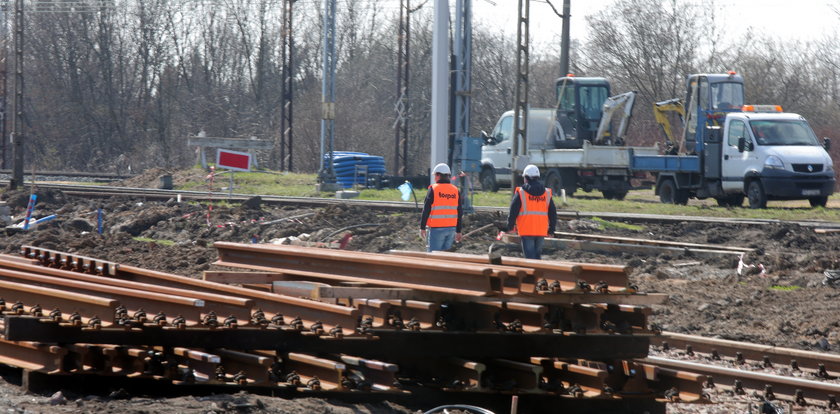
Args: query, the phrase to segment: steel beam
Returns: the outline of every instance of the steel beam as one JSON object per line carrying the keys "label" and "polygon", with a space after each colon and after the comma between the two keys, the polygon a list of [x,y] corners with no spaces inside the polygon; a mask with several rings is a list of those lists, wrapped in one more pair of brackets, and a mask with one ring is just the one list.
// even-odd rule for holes
{"label": "steel beam", "polygon": [[30,273],[56,277],[66,280],[74,280],[102,285],[150,292],[160,294],[194,298],[204,300],[207,311],[213,311],[222,316],[233,314],[237,318],[247,320],[250,316],[250,311],[253,306],[253,300],[227,295],[223,295],[197,291],[193,289],[182,289],[163,286],[156,284],[142,283],[101,276],[90,275],[64,270],[7,260],[0,258],[0,268],[15,270]]}
{"label": "steel beam", "polygon": [[83,316],[88,318],[98,315],[104,320],[113,322],[114,309],[119,305],[119,301],[108,297],[89,295],[27,284],[0,280],[0,297],[11,303],[19,301],[30,306],[38,304],[43,305],[45,315],[57,307],[63,311],[62,318],[68,318],[72,312],[76,312]]}
{"label": "steel beam", "polygon": [[[502,256],[500,260],[502,265],[536,269],[540,272],[539,277],[551,280],[574,283],[581,279],[591,284],[596,284],[603,280],[611,286],[618,288],[628,287],[628,276],[626,266],[610,265],[602,265],[590,263],[579,263],[563,261],[538,260],[514,257]],[[461,262],[482,263],[489,263],[489,256],[437,251],[432,253],[424,252],[392,250],[388,253],[404,256],[431,258],[437,258]]]}
{"label": "steel beam", "polygon": [[[197,321],[201,319],[201,312],[205,310],[205,302],[200,299],[150,292],[105,285],[94,283],[63,279],[50,276],[32,274],[5,269],[0,269],[0,279],[10,281],[55,289],[62,289],[71,292],[92,295],[99,295],[117,300],[124,306],[130,309],[137,310],[142,308],[151,313],[163,312],[169,315],[182,315],[189,320]],[[113,320],[113,311],[109,314],[97,315],[104,321]],[[42,303],[41,306],[49,306],[49,303]]]}
{"label": "steel beam", "polygon": [[360,281],[374,281],[379,284],[394,287],[405,287],[423,290],[447,292],[453,290],[479,292],[485,295],[502,294],[503,290],[515,293],[519,291],[519,280],[528,273],[521,269],[495,269],[491,266],[465,263],[454,265],[451,261],[414,259],[383,254],[356,252],[352,255],[348,255],[344,252],[325,249],[269,245],[252,245],[222,242],[217,242],[213,244],[219,252],[219,261],[228,265],[239,264],[243,267],[270,270],[284,269],[320,272],[331,277],[350,278]]}

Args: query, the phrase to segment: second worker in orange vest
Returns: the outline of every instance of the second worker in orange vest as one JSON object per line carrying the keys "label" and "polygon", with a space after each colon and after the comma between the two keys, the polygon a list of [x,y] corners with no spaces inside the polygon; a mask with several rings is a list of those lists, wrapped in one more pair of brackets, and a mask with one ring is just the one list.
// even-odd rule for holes
{"label": "second worker in orange vest", "polygon": [[538,167],[529,164],[523,171],[524,185],[516,189],[510,207],[508,218],[508,231],[516,230],[520,236],[524,257],[534,259],[541,259],[541,254],[544,238],[553,235],[556,225],[556,209],[552,199],[552,191],[548,189],[539,181],[540,173]]}
{"label": "second worker in orange vest", "polygon": [[450,183],[450,168],[442,163],[435,166],[433,173],[435,177],[435,184],[431,185],[425,199],[420,224],[420,238],[426,238],[426,227],[429,227],[427,251],[449,250],[454,242],[461,240],[461,228],[462,208],[458,188]]}

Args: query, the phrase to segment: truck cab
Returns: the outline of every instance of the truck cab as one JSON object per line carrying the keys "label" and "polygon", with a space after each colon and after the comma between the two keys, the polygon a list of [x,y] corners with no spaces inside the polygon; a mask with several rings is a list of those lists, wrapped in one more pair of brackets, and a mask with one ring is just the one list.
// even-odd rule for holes
{"label": "truck cab", "polygon": [[610,83],[603,77],[584,77],[566,76],[556,80],[555,84],[557,101],[556,114],[559,132],[559,138],[556,144],[556,148],[583,148],[583,141],[591,141],[596,136],[603,113],[601,108],[610,95]]}
{"label": "truck cab", "polygon": [[762,107],[747,105],[744,112],[728,114],[725,121],[720,164],[721,188],[731,198],[746,195],[752,208],[765,208],[768,200],[808,199],[812,206],[825,206],[828,198],[834,192],[835,180],[832,160],[826,150],[830,141],[820,142],[803,116],[791,113],[782,113],[780,107],[767,105]]}
{"label": "truck cab", "polygon": [[[512,170],[511,161],[514,111],[507,111],[500,117],[491,133],[484,137],[485,144],[482,148],[482,171],[479,178],[483,189],[487,191],[497,191],[500,185],[507,185],[511,183],[512,177]],[[528,109],[527,144],[529,150],[555,149],[559,136],[555,127],[555,119],[552,109]]]}
{"label": "truck cab", "polygon": [[681,141],[676,149],[681,153],[690,154],[696,154],[703,150],[703,135],[708,127],[720,126],[727,113],[740,112],[744,102],[743,77],[735,72],[731,71],[725,74],[693,74],[688,76],[686,85],[685,112],[685,126]]}

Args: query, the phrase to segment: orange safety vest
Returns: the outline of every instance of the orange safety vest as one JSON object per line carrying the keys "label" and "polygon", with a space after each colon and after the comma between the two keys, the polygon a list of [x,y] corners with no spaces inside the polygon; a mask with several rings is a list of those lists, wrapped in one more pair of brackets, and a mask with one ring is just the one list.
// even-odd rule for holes
{"label": "orange safety vest", "polygon": [[433,200],[430,213],[427,222],[428,227],[457,227],[459,196],[459,191],[454,185],[447,183],[441,183],[430,186],[433,192]]}
{"label": "orange safety vest", "polygon": [[546,188],[544,193],[539,196],[534,196],[525,191],[521,187],[517,187],[517,192],[521,202],[521,207],[516,219],[516,225],[519,236],[548,236],[548,212],[551,201],[552,194],[551,189]]}

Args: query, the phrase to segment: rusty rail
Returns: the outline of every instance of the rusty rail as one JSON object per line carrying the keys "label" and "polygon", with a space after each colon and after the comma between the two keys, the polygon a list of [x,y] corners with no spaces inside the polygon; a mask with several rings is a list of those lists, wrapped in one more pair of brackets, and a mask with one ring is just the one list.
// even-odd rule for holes
{"label": "rusty rail", "polygon": [[768,400],[786,400],[802,406],[813,405],[826,407],[836,403],[835,395],[840,395],[840,384],[817,381],[800,378],[748,371],[703,363],[677,360],[657,357],[647,357],[638,361],[661,367],[704,375],[713,380],[712,386],[728,390],[735,394],[746,395],[750,394],[759,395]]}
{"label": "rusty rail", "polygon": [[751,362],[770,367],[775,365],[793,367],[797,370],[808,372],[815,376],[820,375],[828,377],[840,377],[840,355],[809,351],[713,338],[669,332],[662,332],[661,335],[652,337],[651,344],[665,350],[681,350],[685,353],[703,353],[709,356],[716,355],[715,359],[728,358],[740,364]]}
{"label": "rusty rail", "polygon": [[[579,263],[564,261],[547,261],[503,256],[499,259],[503,265],[536,269],[542,272],[541,277],[551,280],[556,280],[560,282],[575,283],[579,280],[583,280],[593,285],[604,281],[615,290],[628,287],[627,266],[609,265],[603,265],[591,263]],[[446,252],[425,252],[390,250],[390,254],[412,257],[445,259],[455,261],[474,263],[489,263],[488,256]]]}
{"label": "rusty rail", "polygon": [[219,252],[219,265],[232,266],[282,273],[286,271],[299,271],[322,272],[322,277],[340,280],[374,283],[384,286],[399,287],[442,292],[456,291],[477,296],[499,295],[508,292],[512,294],[519,292],[521,279],[528,276],[528,272],[520,268],[463,263],[456,264],[449,261],[402,258],[384,254],[355,252],[351,255],[339,251],[292,246],[256,245],[216,242],[215,246]]}

